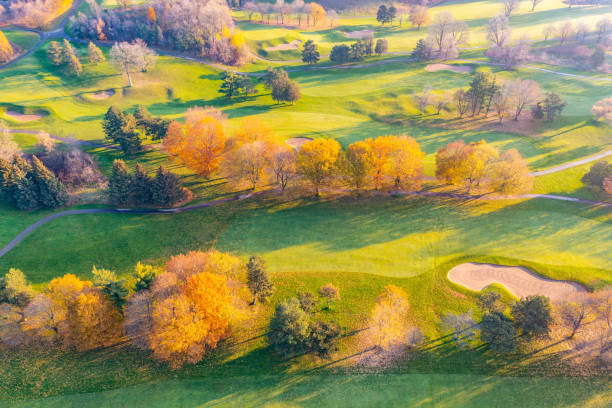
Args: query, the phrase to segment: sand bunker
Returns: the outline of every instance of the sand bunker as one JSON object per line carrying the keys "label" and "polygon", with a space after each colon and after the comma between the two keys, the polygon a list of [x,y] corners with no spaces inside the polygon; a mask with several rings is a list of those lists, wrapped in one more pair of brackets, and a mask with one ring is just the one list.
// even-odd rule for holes
{"label": "sand bunker", "polygon": [[297,138],[292,138],[287,140],[286,143],[290,145],[292,147],[298,150],[307,142],[311,141],[312,139],[305,137],[295,137]]}
{"label": "sand bunker", "polygon": [[23,122],[27,122],[39,120],[43,118],[45,116],[42,114],[25,114],[18,112],[10,110],[5,111],[6,116],[16,121]]}
{"label": "sand bunker", "polygon": [[586,291],[583,287],[576,283],[572,282],[547,279],[537,275],[525,268],[489,264],[471,263],[463,263],[451,269],[448,273],[448,279],[452,282],[465,287],[473,291],[480,291],[494,283],[501,284],[511,293],[518,298],[522,298],[531,295],[543,295],[548,297],[554,302],[563,300],[574,294]]}
{"label": "sand bunker", "polygon": [[266,51],[281,51],[294,50],[298,49],[300,44],[301,44],[301,40],[295,40],[290,43],[278,44],[280,45],[265,48]]}
{"label": "sand bunker", "polygon": [[346,32],[342,33],[348,38],[355,39],[362,39],[369,38],[373,37],[374,33],[374,30],[362,30],[360,31]]}
{"label": "sand bunker", "polygon": [[109,89],[111,90],[108,90],[96,93],[90,94],[89,97],[93,99],[101,100],[106,99],[114,95],[115,94],[115,90],[113,89]]}
{"label": "sand bunker", "polygon": [[435,72],[443,70],[447,70],[458,73],[470,73],[473,67],[466,65],[459,65],[457,66],[445,64],[438,63],[434,64],[430,64],[425,67],[426,72]]}

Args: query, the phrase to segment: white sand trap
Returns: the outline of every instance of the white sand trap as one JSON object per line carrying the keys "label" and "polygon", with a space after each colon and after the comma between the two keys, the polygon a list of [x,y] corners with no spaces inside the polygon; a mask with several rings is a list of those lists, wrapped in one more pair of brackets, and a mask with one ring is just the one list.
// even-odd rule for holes
{"label": "white sand trap", "polygon": [[278,44],[280,45],[265,48],[266,51],[281,51],[294,50],[298,49],[300,44],[301,44],[301,40],[295,40],[290,43]]}
{"label": "white sand trap", "polygon": [[573,282],[554,280],[541,277],[522,267],[514,267],[490,264],[470,263],[463,263],[451,269],[448,273],[448,279],[452,282],[465,287],[473,291],[480,291],[494,283],[503,285],[510,293],[519,298],[521,298],[531,295],[541,295],[549,297],[552,302],[563,300],[574,294],[587,291],[578,284]]}
{"label": "white sand trap", "polygon": [[14,120],[21,122],[29,122],[39,120],[43,118],[45,116],[42,114],[25,114],[18,112],[10,110],[6,110],[8,111],[5,111],[5,115]]}
{"label": "white sand trap", "polygon": [[310,141],[312,140],[311,138],[303,137],[295,137],[297,138],[292,138],[287,140],[286,143],[297,150],[299,150],[305,143]]}
{"label": "white sand trap", "polygon": [[363,39],[373,37],[374,33],[374,30],[360,30],[362,31],[345,32],[343,33],[347,38],[356,39]]}
{"label": "white sand trap", "polygon": [[458,73],[470,73],[473,67],[466,65],[459,65],[459,66],[437,63],[435,64],[430,64],[425,67],[426,72],[435,72],[443,70],[447,70]]}
{"label": "white sand trap", "polygon": [[108,90],[96,93],[90,94],[89,97],[93,99],[101,100],[106,99],[114,95],[115,94],[115,90],[113,89],[109,89],[111,90]]}

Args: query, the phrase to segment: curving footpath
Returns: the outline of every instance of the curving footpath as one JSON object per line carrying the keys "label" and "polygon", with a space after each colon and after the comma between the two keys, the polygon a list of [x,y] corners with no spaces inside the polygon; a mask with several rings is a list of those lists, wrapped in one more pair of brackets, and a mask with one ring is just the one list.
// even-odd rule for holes
{"label": "curving footpath", "polygon": [[179,208],[161,209],[142,209],[120,208],[102,208],[80,209],[62,211],[45,217],[29,226],[20,233],[4,247],[0,251],[0,257],[4,256],[30,234],[43,225],[58,218],[72,215],[93,214],[115,213],[122,214],[176,214],[214,206],[234,201],[243,200],[262,193],[254,193],[252,194],[242,194],[207,202]]}

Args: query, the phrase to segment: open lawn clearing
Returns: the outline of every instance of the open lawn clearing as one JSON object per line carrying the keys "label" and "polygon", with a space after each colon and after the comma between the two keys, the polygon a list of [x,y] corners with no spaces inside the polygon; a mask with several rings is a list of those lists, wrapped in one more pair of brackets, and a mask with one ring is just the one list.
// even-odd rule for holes
{"label": "open lawn clearing", "polygon": [[273,406],[329,407],[376,407],[436,406],[441,408],[511,406],[546,408],[581,407],[601,407],[612,403],[608,392],[609,382],[604,379],[507,377],[461,374],[402,374],[388,373],[384,375],[368,374],[271,375],[243,376],[157,382],[98,393],[70,395],[15,404],[14,407],[114,407],[123,405],[133,407],[250,407]]}
{"label": "open lawn clearing", "polygon": [[[441,265],[460,257],[485,255],[511,258],[551,266],[551,271],[535,270],[553,279],[575,280],[589,286],[610,282],[612,230],[609,211],[577,204],[534,199],[521,202],[503,201],[468,204],[462,201],[431,198],[379,198],[355,200],[348,198],[333,202],[282,204],[274,201],[264,206],[254,198],[246,212],[236,207],[247,204],[228,204],[178,215],[149,215],[105,214],[76,216],[59,219],[38,229],[0,260],[0,270],[18,266],[35,282],[43,282],[67,272],[87,277],[92,264],[126,272],[139,260],[155,263],[171,255],[188,250],[215,246],[221,250],[234,252],[246,258],[253,253],[262,254],[273,272],[328,271],[360,272],[399,277],[408,277],[431,273]],[[594,245],[587,237],[597,237],[598,245]],[[6,237],[6,243],[21,229]]]}
{"label": "open lawn clearing", "polygon": [[[239,20],[239,26],[250,44],[257,50],[262,48],[257,46],[258,41],[269,41],[289,35],[294,37],[299,36],[303,41],[312,40],[319,45],[321,54],[328,54],[335,44],[350,43],[363,36],[362,33],[373,33],[375,38],[386,38],[389,42],[389,52],[411,52],[417,41],[427,35],[427,25],[418,30],[405,20],[400,27],[398,19],[392,24],[383,26],[377,22],[375,16],[351,18],[340,18],[336,26],[332,28],[325,26],[310,29],[261,24],[254,22],[249,23],[247,16],[243,11],[233,13]],[[612,13],[612,6],[575,6],[570,8],[561,0],[544,0],[532,13],[530,2],[520,2],[518,8],[509,19],[513,30],[513,38],[520,38],[523,34],[533,39],[542,39],[545,26],[571,20],[575,27],[580,21],[592,26],[601,16]],[[440,4],[430,8],[432,19],[437,13],[450,12],[459,20],[466,22],[470,28],[469,46],[481,46],[487,44],[485,25],[490,18],[500,13],[502,7],[501,3],[492,1],[453,1]]]}
{"label": "open lawn clearing", "polygon": [[425,71],[430,72],[436,72],[446,70],[458,73],[469,73],[472,71],[472,67],[467,65],[457,66],[445,64],[437,63],[435,64],[430,64],[425,67]]}
{"label": "open lawn clearing", "polygon": [[501,265],[481,264],[468,262],[453,267],[448,273],[448,279],[452,282],[465,287],[473,291],[481,291],[492,284],[499,284],[505,287],[510,293],[519,298],[523,298],[532,295],[542,295],[548,297],[554,302],[562,301],[577,293],[584,292],[584,288],[576,283],[552,280],[541,277],[522,267],[510,267]]}

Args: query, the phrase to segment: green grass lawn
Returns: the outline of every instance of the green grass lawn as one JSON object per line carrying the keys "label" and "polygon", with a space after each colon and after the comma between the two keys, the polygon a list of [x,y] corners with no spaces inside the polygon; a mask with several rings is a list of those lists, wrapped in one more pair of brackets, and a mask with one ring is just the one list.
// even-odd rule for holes
{"label": "green grass lawn", "polygon": [[[610,405],[610,378],[573,378],[555,353],[533,361],[514,355],[502,359],[480,349],[465,351],[448,348],[416,356],[382,373],[347,369],[360,349],[354,331],[363,327],[377,295],[386,284],[396,284],[408,291],[413,319],[430,339],[440,335],[439,319],[445,313],[475,310],[475,294],[449,282],[445,275],[453,265],[469,261],[526,266],[547,277],[577,281],[592,289],[612,283],[612,216],[607,209],[541,199],[518,201],[473,202],[407,197],[344,198],[316,201],[265,196],[176,215],[109,214],[69,216],[42,226],[0,260],[1,275],[13,266],[22,269],[39,290],[53,278],[69,272],[88,279],[93,265],[127,274],[138,261],[159,265],[173,255],[191,250],[215,248],[236,254],[245,260],[256,252],[266,260],[277,290],[267,308],[240,346],[226,344],[200,364],[174,372],[152,361],[148,354],[121,348],[79,354],[49,350],[14,352],[0,351],[0,400],[30,400],[13,406],[49,407],[126,406],[276,406],[597,407]],[[424,151],[426,175],[434,175],[435,151],[453,140],[478,141],[483,139],[501,149],[517,148],[535,171],[612,149],[611,127],[593,121],[589,110],[596,101],[610,96],[607,83],[591,79],[577,79],[524,69],[505,71],[474,65],[473,70],[490,70],[501,80],[528,78],[537,81],[543,90],[558,92],[569,105],[555,123],[534,123],[527,133],[492,127],[459,127],[454,117],[416,116],[412,95],[428,85],[439,91],[467,87],[472,75],[447,71],[425,72],[425,63],[397,62],[362,68],[291,72],[290,77],[299,83],[303,99],[294,105],[276,105],[262,85],[253,99],[228,101],[218,94],[221,72],[215,68],[162,55],[150,72],[135,74],[135,87],[127,88],[127,79],[107,62],[94,67],[83,58],[84,72],[80,78],[68,77],[45,61],[45,46],[0,73],[0,117],[15,129],[40,130],[88,141],[103,141],[101,121],[110,104],[129,111],[142,103],[155,115],[181,120],[188,107],[213,105],[229,116],[228,134],[246,117],[259,117],[281,137],[335,137],[344,147],[355,141],[387,134],[405,134],[415,137]],[[286,362],[269,353],[262,338],[273,305],[303,289],[313,291],[331,281],[340,288],[342,300],[317,316],[339,320],[347,335],[336,363],[303,357]],[[408,52],[425,33],[408,26],[380,27],[373,17],[341,18],[337,27],[307,30],[247,23],[238,11],[239,25],[252,49],[266,58],[285,60],[299,59],[299,51],[266,52],[266,48],[299,39],[316,41],[325,55],[334,44],[350,42],[341,32],[374,28],[376,37],[389,39],[391,52]],[[173,162],[150,140],[144,152],[127,158],[111,148],[88,149],[108,176],[114,158],[125,158],[131,168],[138,161],[152,172],[162,163],[178,174],[200,201],[220,197],[233,191],[223,178],[203,179]],[[612,10],[612,6],[568,8],[561,0],[546,0],[532,13],[526,0],[511,18],[515,38],[524,33],[536,39],[546,25],[567,20],[593,22]],[[452,1],[432,8],[432,15],[447,10],[472,27],[471,45],[484,45],[484,24],[501,9],[499,1]],[[591,164],[536,178],[535,192],[601,199],[579,181]],[[21,212],[0,204],[0,248],[25,228],[52,211]],[[6,117],[5,110],[45,113],[41,120],[24,123]],[[34,35],[7,29],[9,39],[24,49],[36,42]],[[18,132],[14,137],[26,152],[31,152],[37,138]],[[482,50],[462,51],[462,58],[485,61]],[[261,73],[268,64],[257,60],[241,70]],[[104,101],[91,98],[91,94],[111,89],[116,93]],[[368,63],[406,57],[388,55],[364,61]],[[292,62],[280,65],[299,70],[304,64]],[[99,0],[106,7],[116,7],[116,0]],[[566,67],[552,67],[560,72],[581,73]],[[85,47],[77,46],[79,56],[85,57]]]}
{"label": "green grass lawn", "polygon": [[[405,19],[400,27],[398,18],[392,25],[381,26],[374,17],[340,18],[334,27],[321,25],[313,29],[287,27],[274,25],[275,19],[270,20],[273,24],[259,24],[257,14],[252,22],[248,22],[248,15],[243,12],[234,12],[235,17],[239,20],[238,26],[243,32],[248,42],[262,57],[282,60],[295,58],[295,51],[286,51],[269,54],[264,50],[266,46],[289,42],[294,39],[311,40],[318,44],[321,54],[329,54],[333,46],[342,43],[350,43],[356,41],[346,37],[345,32],[365,30],[374,30],[375,38],[386,38],[389,42],[389,52],[410,52],[420,38],[427,36],[427,26],[422,27],[420,31]],[[509,20],[513,30],[513,38],[517,39],[525,35],[535,40],[543,38],[543,31],[546,26],[570,20],[575,26],[582,21],[592,27],[601,16],[612,12],[612,6],[568,8],[566,3],[559,0],[546,0],[537,6],[535,11],[531,13],[531,1],[522,1]],[[468,46],[479,46],[486,45],[486,23],[492,17],[500,13],[502,9],[501,3],[493,1],[462,1],[444,2],[429,9],[432,20],[438,13],[451,12],[457,20],[465,21],[470,28],[470,37]]]}

